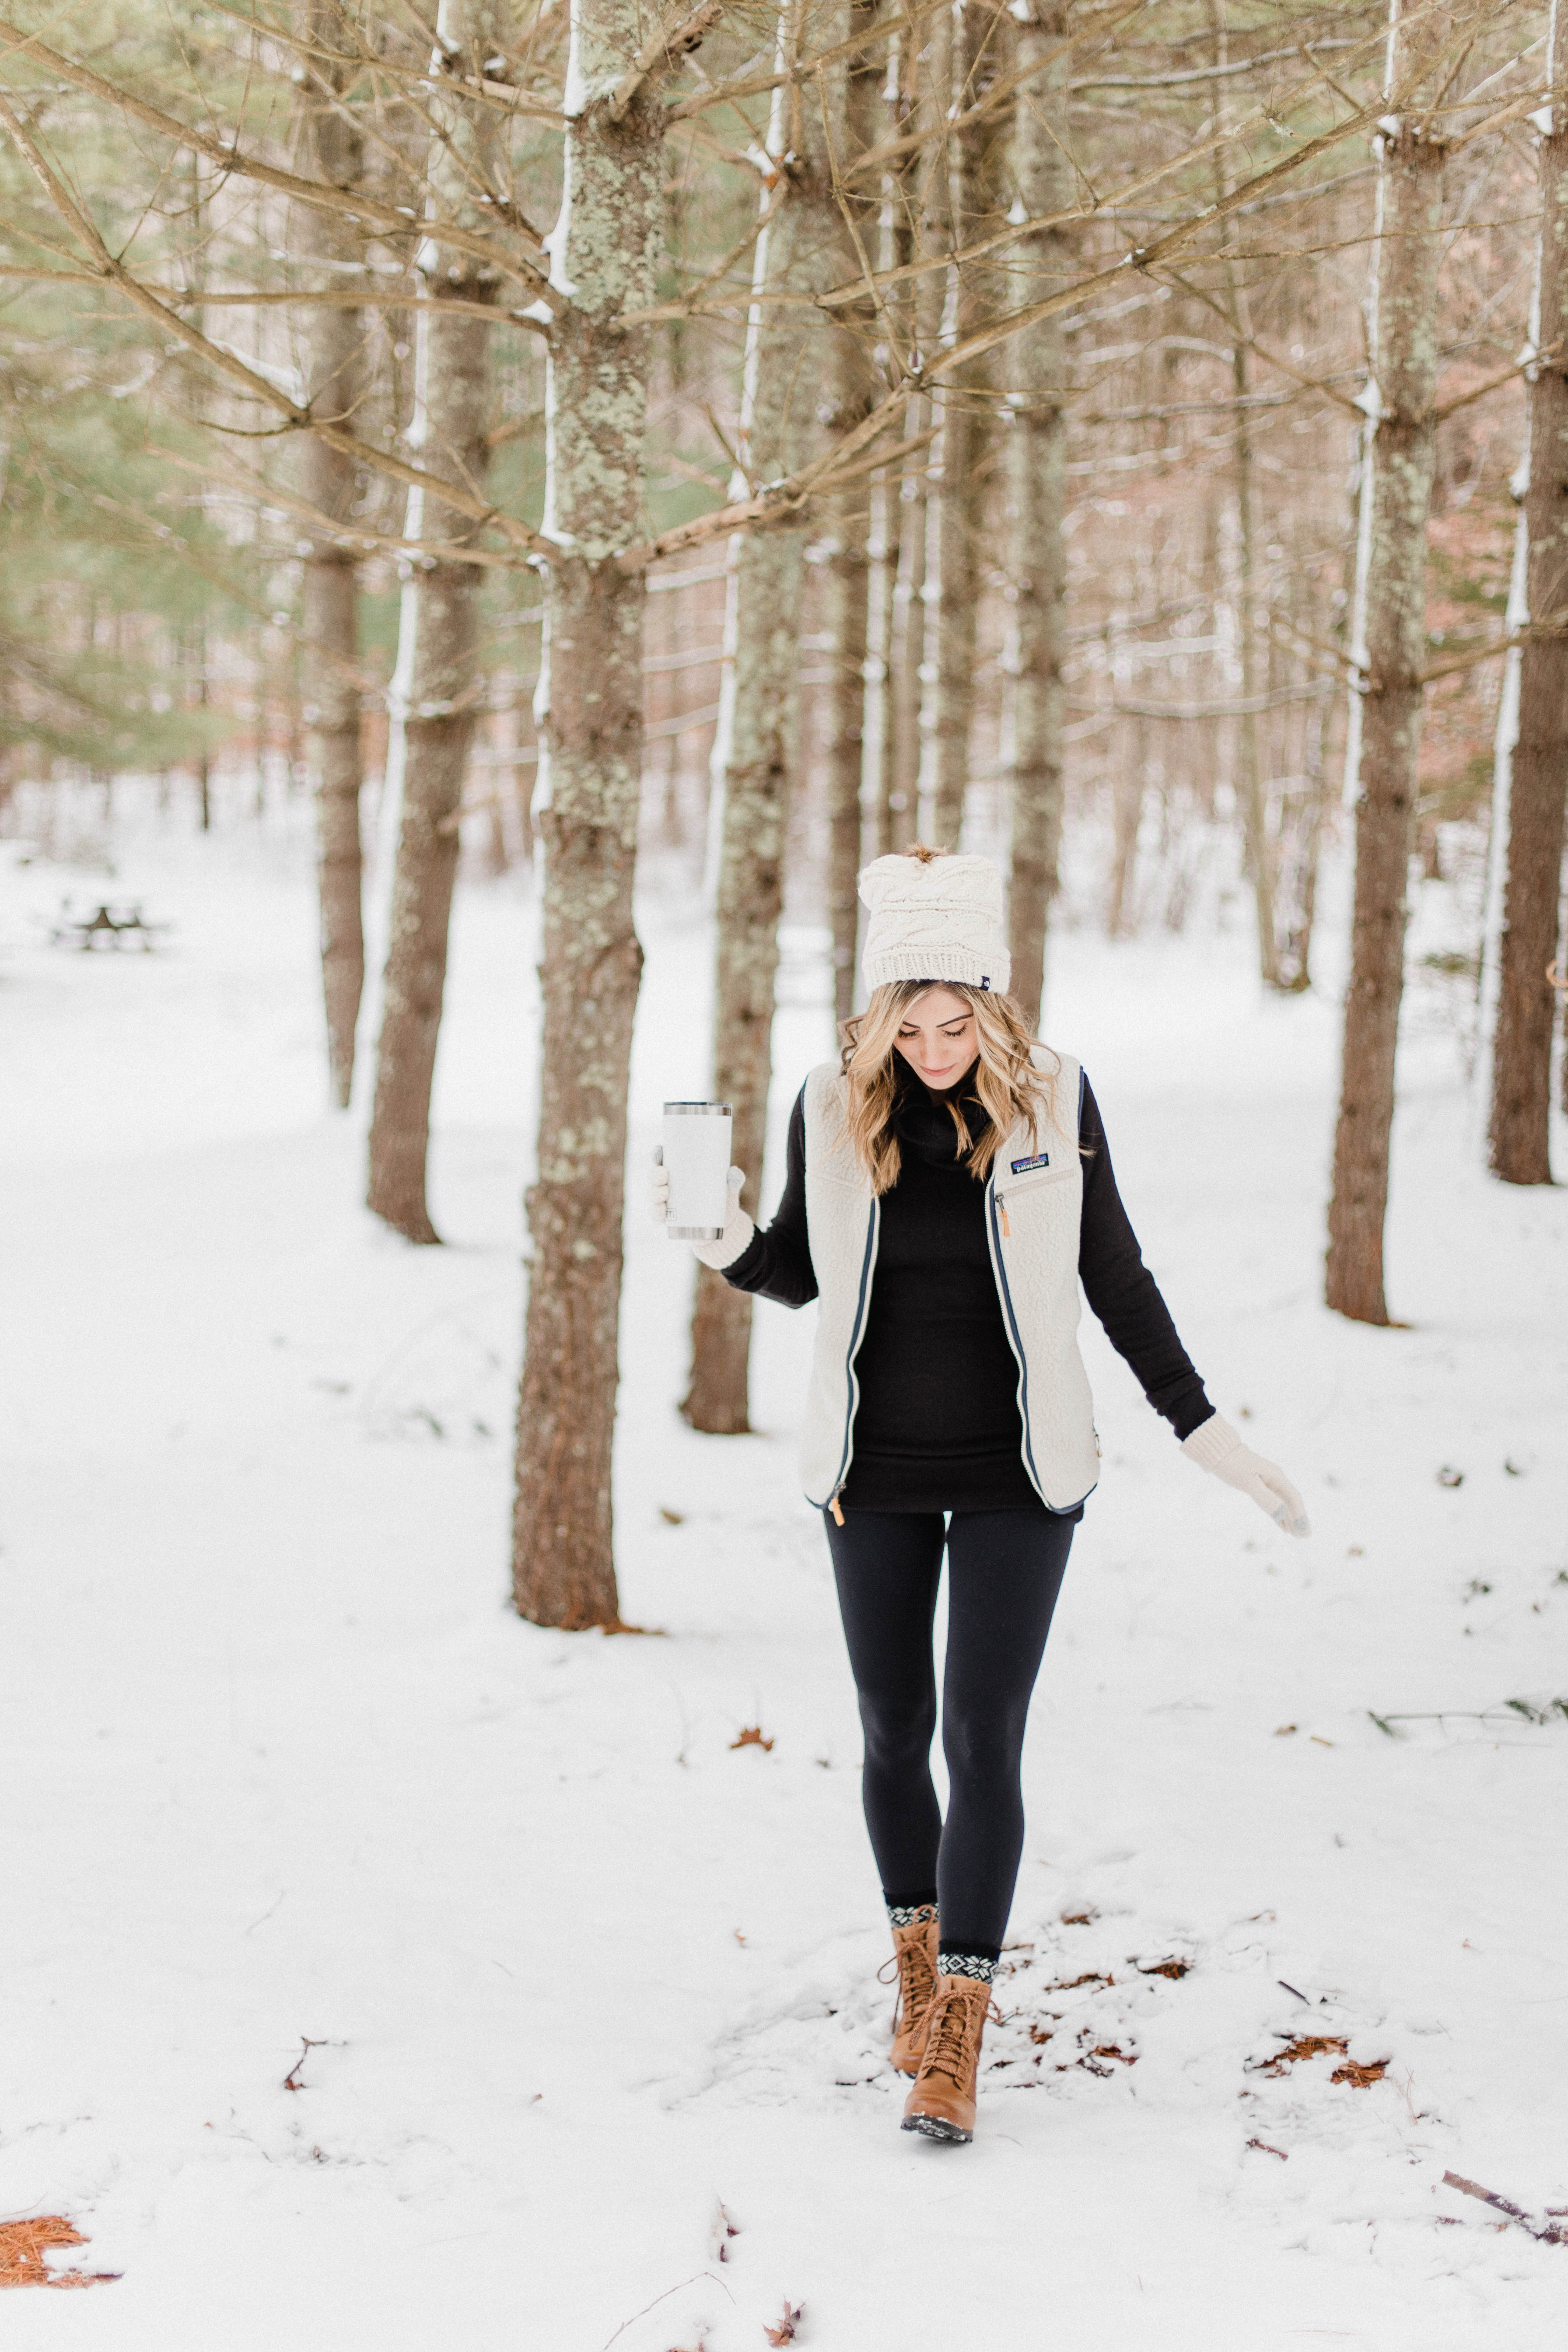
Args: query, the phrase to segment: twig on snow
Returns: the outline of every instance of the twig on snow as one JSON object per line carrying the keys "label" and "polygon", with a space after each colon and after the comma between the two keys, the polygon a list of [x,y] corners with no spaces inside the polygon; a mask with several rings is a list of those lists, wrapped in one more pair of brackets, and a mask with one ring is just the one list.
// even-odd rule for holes
{"label": "twig on snow", "polygon": [[315,2039],[301,2036],[301,2052],[284,2080],[282,2087],[294,2093],[307,2087],[302,2079],[302,2070],[306,2063],[309,2052],[313,2048],[327,2046],[325,2039]]}
{"label": "twig on snow", "polygon": [[1506,2218],[1522,2228],[1537,2242],[1568,2245],[1568,2231],[1551,2222],[1539,2227],[1525,2210],[1505,2198],[1452,2171],[1444,2171],[1444,2183],[1502,2213]]}
{"label": "twig on snow", "polygon": [[617,2327],[607,2340],[603,2352],[609,2352],[609,2347],[636,2322],[670,2295],[695,2283],[698,2279],[706,2278],[721,2287],[729,2296],[731,2293],[726,2282],[714,2276],[712,2273],[703,2269],[656,2296],[638,2312],[632,2315]]}

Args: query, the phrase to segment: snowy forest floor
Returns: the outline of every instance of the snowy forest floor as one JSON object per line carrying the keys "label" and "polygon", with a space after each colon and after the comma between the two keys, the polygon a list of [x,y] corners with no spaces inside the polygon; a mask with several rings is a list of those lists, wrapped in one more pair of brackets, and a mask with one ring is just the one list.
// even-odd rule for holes
{"label": "snowy forest floor", "polygon": [[[689,894],[649,887],[637,1059],[616,1507],[624,1613],[649,1637],[564,1636],[520,1622],[506,1603],[510,1453],[536,1015],[532,902],[518,880],[461,889],[439,1079],[433,1200],[446,1249],[406,1248],[363,1212],[361,1119],[323,1117],[309,856],[298,834],[196,840],[147,826],[113,887],[178,926],[161,955],[78,957],[47,947],[36,919],[92,880],[0,847],[1,1219],[6,1240],[0,1675],[7,1928],[0,2007],[0,2218],[64,2212],[89,2236],[76,2262],[121,2278],[87,2294],[8,2296],[7,2342],[143,2352],[756,2352],[787,2300],[812,2351],[1260,2351],[1315,2340],[1471,2352],[1537,2340],[1568,2305],[1568,2255],[1442,2185],[1449,2168],[1540,2211],[1568,2205],[1568,1875],[1561,1864],[1568,1727],[1506,1708],[1567,1694],[1568,1195],[1491,1184],[1438,991],[1411,1003],[1394,1168],[1388,1333],[1345,1325],[1319,1303],[1338,1025],[1333,993],[1264,1002],[1242,930],[1053,944],[1049,1026],[1090,1068],[1133,1220],[1215,1402],[1303,1486],[1315,1532],[1298,1545],[1184,1462],[1093,1326],[1086,1334],[1106,1465],[1077,1543],[1036,1703],[1026,1769],[1030,1826],[974,2147],[954,2151],[899,2133],[879,1895],[858,1812],[858,1732],[821,1534],[795,1486],[792,1436],[811,1317],[759,1311],[754,1438],[702,1439],[679,1423],[691,1264],[643,1219],[640,1172],[663,1096],[705,1090],[708,938]],[[783,982],[774,1130],[829,1036],[813,942],[797,935]],[[1380,2079],[1336,2083],[1337,2049],[1259,2069],[1300,2035],[1328,2037]]]}

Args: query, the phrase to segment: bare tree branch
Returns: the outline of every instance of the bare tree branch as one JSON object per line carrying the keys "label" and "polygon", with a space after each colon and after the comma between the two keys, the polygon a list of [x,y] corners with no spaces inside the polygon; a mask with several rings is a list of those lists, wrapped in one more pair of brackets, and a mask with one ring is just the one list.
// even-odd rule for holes
{"label": "bare tree branch", "polygon": [[[142,281],[150,294],[174,307],[195,303],[205,309],[271,307],[296,308],[378,309],[398,310],[438,310],[479,317],[492,323],[509,325],[541,335],[549,334],[545,323],[523,310],[479,302],[463,297],[445,296],[437,299],[415,294],[334,289],[255,290],[173,288]],[[0,280],[102,287],[101,276],[87,271],[49,270],[0,263]]]}
{"label": "bare tree branch", "polygon": [[[350,66],[416,90],[429,87],[432,78],[428,72],[416,73],[368,49],[357,53],[337,52],[308,40],[283,25],[252,14],[226,0],[210,0],[210,5],[249,29],[313,62],[332,67]],[[558,93],[550,97],[487,77],[476,79],[447,71],[442,77],[444,84],[463,94],[496,100],[509,105],[512,110],[561,125],[564,119]],[[433,47],[434,35],[426,28]]]}
{"label": "bare tree branch", "polygon": [[121,292],[132,306],[156,321],[224,378],[282,419],[288,429],[311,432],[347,456],[407,485],[422,488],[479,525],[493,527],[515,543],[540,554],[552,552],[551,543],[526,525],[491,507],[460,485],[404,461],[334,425],[319,421],[269,380],[183,319],[142,285],[109,250],[90,216],[79,206],[5,95],[0,92],[0,118],[53,205],[97,264],[95,275]]}
{"label": "bare tree branch", "polygon": [[[1036,303],[1001,315],[944,351],[918,380],[935,385],[963,368],[965,362],[996,348],[1037,320],[1077,306],[1140,275],[1150,275],[1204,232],[1264,189],[1292,174],[1389,111],[1390,97],[1381,91],[1357,113],[1299,146],[1232,191],[1108,268],[1078,279]],[[835,447],[792,476],[765,487],[757,496],[673,529],[624,552],[616,561],[629,572],[731,530],[768,526],[795,512],[893,425],[907,401],[907,384],[885,396]],[[864,289],[858,281],[853,290],[863,298]]]}
{"label": "bare tree branch", "polygon": [[619,79],[611,94],[607,110],[611,121],[622,121],[636,95],[650,78],[696,50],[723,14],[727,0],[699,0],[698,5],[656,29],[644,43],[627,71]]}
{"label": "bare tree branch", "polygon": [[789,83],[802,83],[815,78],[820,69],[918,25],[949,4],[949,0],[921,0],[921,5],[899,15],[879,19],[851,37],[793,68],[780,71],[746,73],[713,85],[670,106],[666,119],[671,123],[689,118],[714,106],[743,98],[765,93]]}
{"label": "bare tree branch", "polygon": [[1177,270],[1167,268],[1162,273],[1164,279],[1222,319],[1234,340],[1241,343],[1263,362],[1305,389],[1314,390],[1362,421],[1365,413],[1355,400],[1340,391],[1331,381],[1298,369],[1258,341],[1255,336],[1242,332],[1226,308],[1206,290],[1195,286]]}
{"label": "bare tree branch", "polygon": [[415,541],[336,520],[306,499],[232,458],[226,465],[212,457],[196,458],[167,447],[153,445],[149,452],[178,470],[222,485],[250,501],[295,516],[322,538],[358,552],[379,551],[425,562],[450,562],[513,572],[530,567],[536,558],[521,550],[514,553],[460,543]]}
{"label": "bare tree branch", "polygon": [[1561,339],[1541,351],[1532,350],[1514,364],[1446,402],[1439,404],[1436,412],[1437,421],[1441,423],[1453,415],[1517,380],[1542,361],[1552,358],[1563,347]]}
{"label": "bare tree branch", "polygon": [[412,208],[388,204],[360,190],[338,190],[275,167],[143,101],[88,68],[50,48],[2,18],[0,38],[14,55],[25,56],[113,110],[213,162],[222,172],[247,178],[303,203],[331,211],[374,234],[402,236],[428,235],[523,283],[554,312],[566,308],[568,299],[535,264],[483,236],[451,224],[423,220]]}
{"label": "bare tree branch", "polygon": [[[1222,125],[1176,154],[1118,187],[1110,196],[1098,196],[1052,215],[1007,226],[956,252],[928,254],[877,277],[879,286],[899,283],[954,266],[963,267],[1006,247],[1019,238],[1124,210],[1134,199],[1215,151],[1262,127],[1276,127],[1284,113],[1323,88],[1329,77],[1319,69],[1297,83],[1293,89],[1228,126]],[[1330,134],[1321,134],[1297,153],[1246,184],[1249,189],[1261,188],[1283,171],[1296,169],[1307,152],[1317,153],[1372,121],[1391,104],[1386,97],[1355,108],[1352,117]],[[855,278],[820,298],[825,310],[842,307],[865,299],[864,282]],[[1385,36],[1381,32],[1356,46],[1358,50],[1380,47]],[[1429,0],[1406,21],[1413,24],[1440,3]],[[868,155],[856,168],[864,169],[873,159]],[[1208,217],[1222,217],[1217,206]],[[955,126],[944,123],[943,136]]]}

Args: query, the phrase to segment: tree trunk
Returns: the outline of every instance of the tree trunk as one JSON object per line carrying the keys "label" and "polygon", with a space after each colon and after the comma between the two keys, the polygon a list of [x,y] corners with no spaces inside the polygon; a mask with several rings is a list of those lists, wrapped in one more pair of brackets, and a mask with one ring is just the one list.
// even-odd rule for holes
{"label": "tree trunk", "polygon": [[1141,717],[1131,720],[1132,756],[1115,781],[1112,796],[1113,836],[1112,866],[1107,895],[1105,923],[1107,937],[1113,940],[1131,935],[1135,928],[1131,909],[1133,877],[1144,796],[1144,781],[1147,761],[1148,719]]}
{"label": "tree trunk", "polygon": [[513,1550],[514,1605],[531,1621],[573,1629],[619,1624],[612,1543],[611,1455],[616,1409],[628,1066],[642,958],[633,922],[632,898],[641,772],[644,575],[616,562],[640,531],[648,364],[648,331],[617,327],[620,310],[652,304],[661,239],[661,99],[647,82],[616,121],[609,95],[647,31],[637,0],[574,0],[568,87],[580,94],[580,110],[568,117],[563,204],[552,242],[552,281],[573,296],[551,328],[547,391],[549,468],[543,530],[562,551],[548,569],[544,643],[536,707],[540,738],[536,839],[542,873],[543,1021],[537,1178],[527,1197],[532,1256],[517,1430]]}
{"label": "tree trunk", "polygon": [[[829,835],[828,900],[834,973],[836,1022],[847,1020],[853,1007],[861,857],[869,575],[868,490],[859,482],[832,500],[824,626],[830,682],[826,758]],[[875,396],[873,380],[861,343],[875,333],[876,320],[868,305],[856,332],[835,331],[831,361],[834,392],[825,425],[835,435],[847,432],[866,415]],[[864,54],[850,62],[842,83],[843,114],[828,124],[837,155],[826,158],[832,178],[872,145],[878,65]],[[824,233],[838,229],[842,265],[847,272],[872,259],[877,222],[873,211],[852,183],[825,195]],[[858,0],[848,14],[851,30],[875,19],[876,0]],[[850,218],[844,225],[834,217],[841,206]]]}
{"label": "tree trunk", "polygon": [[1422,709],[1426,540],[1436,444],[1436,294],[1444,183],[1444,148],[1413,112],[1380,132],[1377,238],[1374,247],[1371,433],[1363,464],[1359,606],[1365,686],[1347,758],[1347,783],[1355,805],[1355,869],[1351,978],[1345,1006],[1342,1084],[1329,1226],[1326,1303],[1353,1319],[1385,1326],[1384,1246],[1410,847]]}
{"label": "tree trunk", "polygon": [[[974,704],[979,489],[973,478],[985,438],[977,403],[984,384],[984,362],[972,362],[946,375],[937,404],[942,426],[928,510],[928,531],[934,523],[934,545],[928,545],[925,667],[929,694],[929,741],[931,843],[952,851],[960,849]],[[932,242],[944,236],[952,251],[978,236],[982,205],[979,163],[984,132],[972,124],[950,137],[946,175],[933,172]],[[994,20],[973,0],[965,0],[949,28],[949,89],[956,109],[973,102],[983,34]],[[972,272],[953,266],[949,274],[942,341],[951,346],[973,321]]]}
{"label": "tree trunk", "polygon": [[[1224,273],[1226,304],[1237,332],[1230,352],[1234,411],[1232,455],[1237,524],[1237,596],[1241,708],[1237,716],[1236,788],[1241,814],[1246,872],[1253,891],[1260,977],[1267,986],[1279,985],[1279,967],[1276,939],[1274,856],[1268,828],[1268,788],[1264,772],[1264,716],[1259,707],[1267,682],[1260,671],[1256,599],[1259,542],[1258,476],[1247,400],[1251,391],[1250,316],[1245,284],[1235,262],[1226,259]],[[1210,0],[1210,17],[1215,32],[1215,66],[1222,73],[1229,65],[1224,0]],[[1221,160],[1224,150],[1215,148],[1215,196],[1226,200],[1234,191],[1234,176]],[[1216,93],[1214,118],[1216,129],[1223,100]]]}
{"label": "tree trunk", "polygon": [[893,846],[893,796],[898,789],[893,688],[902,509],[897,483],[879,474],[872,478],[870,534],[868,551],[868,677],[873,683],[876,700],[876,759],[872,823],[873,856],[886,855]]}
{"label": "tree trunk", "polygon": [[[402,628],[411,635],[398,649],[405,703],[393,716],[404,737],[403,790],[369,1152],[368,1205],[395,1229],[418,1244],[438,1240],[426,1201],[430,1107],[446,972],[451,902],[458,850],[458,821],[480,682],[477,669],[479,567],[443,561],[415,571],[403,602]],[[488,266],[426,239],[418,261],[421,294],[437,307],[417,312],[414,443],[425,466],[482,492],[489,464],[489,326],[468,311],[439,308],[447,297],[470,303],[494,299],[495,274]],[[437,19],[438,51],[432,73],[438,130],[431,149],[430,176],[437,201],[465,226],[487,219],[478,196],[494,179],[494,110],[444,88],[443,70],[481,78],[483,60],[505,49],[503,10],[495,0],[444,0]],[[413,541],[424,536],[423,491],[411,492],[406,530]],[[456,541],[479,533],[453,518],[449,536]]]}
{"label": "tree trunk", "polygon": [[[356,656],[357,572],[353,556],[329,534],[312,535],[303,564],[301,677],[309,769],[317,806],[321,949],[331,1097],[340,1108],[349,1104],[365,966],[362,901],[360,692],[353,676]],[[363,170],[362,142],[340,102],[350,76],[329,64],[310,61],[297,90],[297,169],[336,187],[352,188]],[[361,386],[362,315],[322,306],[300,313],[301,365],[314,415],[325,421],[353,424]],[[291,208],[290,246],[307,283],[318,287],[363,257],[363,245],[332,212],[298,203]],[[349,522],[356,482],[353,462],[313,435],[305,435],[298,452],[299,487],[305,500],[335,521]],[[302,29],[307,42],[341,54],[354,47],[339,0],[310,0]]]}
{"label": "tree trunk", "polygon": [[[797,527],[744,535],[732,546],[726,625],[729,663],[711,772],[721,800],[715,955],[713,1098],[731,1104],[733,1160],[747,1173],[741,1201],[754,1217],[760,1211],[788,804],[799,737],[799,630],[805,533]],[[749,319],[742,430],[742,458],[753,481],[775,478],[807,461],[818,446],[821,329],[804,304],[843,275],[844,255],[822,119],[842,125],[842,71],[825,75],[826,89],[784,86],[774,92],[768,138],[770,155],[789,159],[785,189],[758,242],[752,278],[757,299]],[[712,1433],[740,1433],[749,1429],[748,1372],[752,1300],[699,1265],[692,1327],[692,1370],[683,1412],[692,1427]],[[779,55],[784,65],[797,53],[802,16],[800,0],[788,0],[780,21]],[[811,16],[813,41],[826,47],[842,35],[846,8]],[[802,297],[803,312],[777,298],[787,291]]]}
{"label": "tree trunk", "polygon": [[[847,1019],[853,1008],[858,906],[858,878],[861,865],[863,765],[868,575],[865,489],[858,487],[837,499],[825,603],[826,634],[833,676],[828,696],[827,799],[829,829],[828,887],[836,1024]],[[836,427],[845,430],[865,414],[865,404],[838,403],[833,415]]]}
{"label": "tree trunk", "polygon": [[[1517,727],[1508,801],[1507,862],[1489,1129],[1490,1167],[1504,1181],[1520,1184],[1549,1183],[1552,1053],[1556,1001],[1550,973],[1557,950],[1568,756],[1568,635],[1528,640],[1521,651]],[[1540,143],[1542,212],[1531,345],[1547,355],[1531,372],[1529,403],[1529,478],[1523,508],[1528,546],[1528,611],[1531,620],[1568,622],[1568,354],[1562,342],[1568,327],[1568,135],[1556,120],[1560,97]],[[1568,12],[1559,1],[1552,15],[1552,84],[1561,93],[1568,75]]]}
{"label": "tree trunk", "polygon": [[[884,695],[882,770],[879,792],[879,855],[903,849],[913,841],[917,828],[922,750],[921,718],[929,464],[922,453],[901,483],[889,486],[889,549],[890,608],[888,617],[888,678]],[[890,177],[883,267],[902,267],[915,257],[921,150],[914,151]],[[889,130],[892,136],[915,130],[931,113],[918,33],[908,30],[900,37],[898,74]],[[921,350],[921,296],[906,282],[886,297],[889,317],[905,364]],[[928,428],[931,397],[916,387],[905,406],[902,438],[913,438]]]}
{"label": "tree trunk", "polygon": [[[195,670],[195,696],[197,708],[205,721],[210,700],[208,668],[208,640],[205,624],[196,623],[193,634]],[[211,756],[205,730],[196,762],[199,829],[205,835],[211,828]]]}
{"label": "tree trunk", "polygon": [[[868,671],[875,682],[877,717],[874,835],[874,856],[885,855],[902,845],[896,832],[899,818],[911,803],[912,791],[901,788],[898,677],[908,596],[900,597],[905,565],[904,525],[907,509],[900,468],[873,477],[869,586],[874,594],[874,621],[869,629]],[[912,257],[907,168],[884,174],[876,249],[877,266],[881,272],[904,266]],[[907,30],[889,45],[882,130],[897,138],[908,128],[916,98],[910,68],[918,56],[918,43]],[[887,289],[884,298],[899,366],[908,363],[911,310],[899,289]],[[906,404],[902,439],[920,428],[911,420],[916,402]]]}
{"label": "tree trunk", "polygon": [[[1048,912],[1058,886],[1064,771],[1066,547],[1063,535],[1067,427],[1064,404],[1067,367],[1061,320],[1053,316],[1016,337],[1006,362],[1012,384],[1005,447],[1008,593],[1012,610],[1011,875],[1009,913],[1013,993],[1031,1025],[1040,1017]],[[1029,218],[1064,210],[1071,199],[1068,112],[1070,57],[1066,52],[1021,87],[1013,121],[1012,175],[1017,202]],[[1011,257],[1016,301],[1037,300],[1072,268],[1072,242],[1065,232],[1054,229],[1021,238]],[[1063,39],[1068,25],[1068,0],[1016,0],[1017,68],[1022,72]]]}

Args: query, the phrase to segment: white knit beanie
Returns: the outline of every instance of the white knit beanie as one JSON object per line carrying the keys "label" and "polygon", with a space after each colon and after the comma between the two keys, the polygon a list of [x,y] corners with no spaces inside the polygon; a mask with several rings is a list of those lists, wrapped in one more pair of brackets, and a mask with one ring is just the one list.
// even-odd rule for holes
{"label": "white knit beanie", "polygon": [[859,897],[869,910],[861,968],[868,991],[896,980],[952,981],[999,992],[1009,987],[1010,960],[1004,927],[1003,875],[994,861],[976,856],[938,854],[928,860],[906,854],[891,854],[877,859],[858,875]]}

